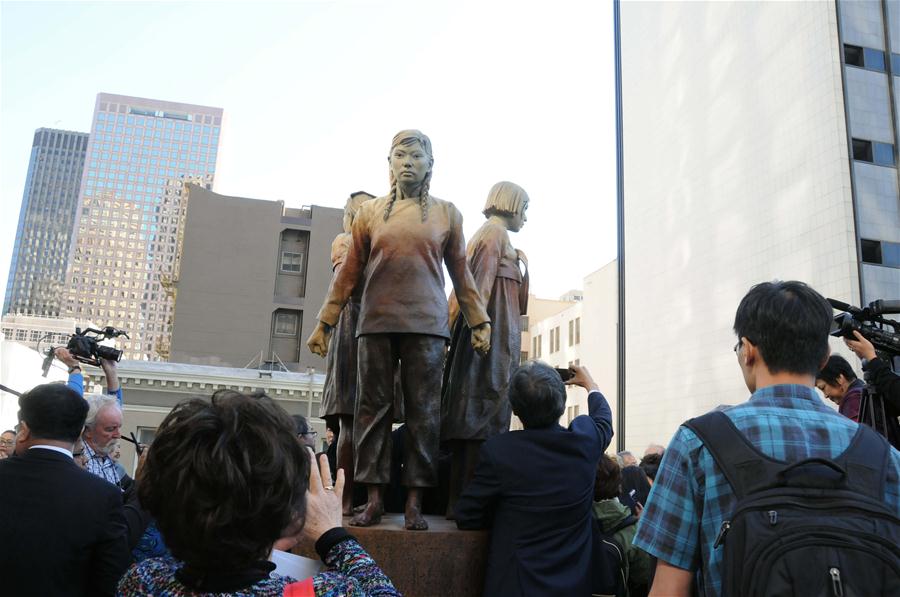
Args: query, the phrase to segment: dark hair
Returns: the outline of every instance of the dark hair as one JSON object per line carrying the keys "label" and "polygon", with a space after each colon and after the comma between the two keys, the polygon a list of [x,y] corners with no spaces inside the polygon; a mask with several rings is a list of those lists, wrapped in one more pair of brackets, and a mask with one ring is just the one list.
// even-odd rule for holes
{"label": "dark hair", "polygon": [[19,397],[19,408],[18,419],[26,423],[34,439],[41,439],[70,442],[74,443],[82,433],[89,405],[79,393],[63,384],[51,383],[36,386]]}
{"label": "dark hair", "polygon": [[775,281],[754,285],[742,300],[735,315],[734,330],[738,338],[745,337],[758,348],[767,367],[771,373],[785,372],[816,375],[829,350],[828,337],[832,322],[832,308],[821,295],[803,282],[793,281]]}
{"label": "dark hair", "polygon": [[856,375],[848,361],[839,355],[831,355],[826,364],[818,373],[816,378],[823,381],[828,384],[834,386],[838,386],[838,377],[842,374],[849,383],[857,379]]}
{"label": "dark hair", "polygon": [[309,432],[310,428],[307,420],[305,416],[301,415],[291,415],[294,424],[295,434],[298,435],[304,434]]}
{"label": "dark hair", "polygon": [[565,408],[565,387],[558,373],[546,364],[538,361],[529,361],[518,368],[511,377],[508,393],[513,412],[519,417],[525,428],[538,428],[550,426],[558,421]]}
{"label": "dark hair", "polygon": [[595,479],[594,490],[594,500],[597,501],[614,498],[620,493],[621,479],[621,470],[615,458],[604,454],[598,462]]}
{"label": "dark hair", "polygon": [[623,494],[631,493],[631,490],[635,490],[633,498],[636,502],[640,502],[642,505],[646,505],[647,500],[651,487],[647,475],[642,469],[637,466],[632,465],[623,468],[621,472],[622,476],[621,485]]}
{"label": "dark hair", "polygon": [[8,429],[1,432],[0,431],[0,435],[7,434],[5,433],[10,433],[14,435],[16,435],[16,433],[15,431],[11,429]]}
{"label": "dark hair", "polygon": [[652,453],[644,456],[639,464],[639,468],[646,474],[649,479],[654,481],[663,456],[657,453]]}
{"label": "dark hair", "polygon": [[302,527],[309,470],[309,455],[296,439],[292,420],[282,408],[262,393],[247,395],[231,390],[219,390],[208,400],[196,398],[179,403],[161,424],[142,470],[138,491],[141,503],[154,517],[172,554],[195,570],[238,569],[266,558],[282,531],[295,521]]}

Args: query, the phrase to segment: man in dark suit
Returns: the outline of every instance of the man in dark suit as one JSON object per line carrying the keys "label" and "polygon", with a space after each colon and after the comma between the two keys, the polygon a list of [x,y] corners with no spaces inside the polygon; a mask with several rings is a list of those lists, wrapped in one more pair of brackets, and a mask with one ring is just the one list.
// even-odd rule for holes
{"label": "man in dark suit", "polygon": [[119,579],[130,564],[121,494],[117,487],[81,469],[72,459],[72,447],[83,428],[89,405],[78,393],[62,384],[44,384],[36,387],[19,398],[19,424],[15,457],[0,461],[0,569],[0,593],[19,596],[39,595],[67,596],[112,595]]}
{"label": "man in dark suit", "polygon": [[474,475],[456,505],[457,526],[462,529],[492,529],[484,594],[497,596],[546,595],[587,596],[591,594],[591,575],[592,537],[591,512],[596,466],[612,437],[611,410],[585,367],[572,366],[574,376],[567,383],[581,386],[588,390],[589,416],[577,416],[566,429],[557,423],[564,410],[566,397],[563,381],[555,370],[540,362],[528,362],[514,373],[509,386],[509,398],[513,411],[522,421],[524,429],[496,435],[483,444]]}

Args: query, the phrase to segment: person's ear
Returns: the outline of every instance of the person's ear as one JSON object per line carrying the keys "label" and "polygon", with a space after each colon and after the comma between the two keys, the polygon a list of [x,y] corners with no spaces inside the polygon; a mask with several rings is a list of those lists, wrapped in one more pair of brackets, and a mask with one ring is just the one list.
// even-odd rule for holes
{"label": "person's ear", "polygon": [[28,425],[25,421],[20,421],[18,431],[16,435],[16,443],[25,443],[30,439],[31,435],[30,429]]}

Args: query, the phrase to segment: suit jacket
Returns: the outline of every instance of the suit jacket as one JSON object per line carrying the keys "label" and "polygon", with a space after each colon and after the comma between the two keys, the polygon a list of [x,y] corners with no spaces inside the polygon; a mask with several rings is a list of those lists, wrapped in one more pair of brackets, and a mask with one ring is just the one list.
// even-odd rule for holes
{"label": "suit jacket", "polygon": [[541,595],[587,596],[591,594],[590,578],[592,537],[591,512],[597,463],[612,438],[611,413],[608,403],[599,391],[588,396],[589,415],[576,417],[567,429],[555,424],[548,428],[513,431],[494,436],[483,444],[474,475],[456,505],[457,526],[462,529],[492,528],[484,594],[497,597]]}
{"label": "suit jacket", "polygon": [[66,455],[47,449],[29,449],[23,456],[0,460],[0,593],[19,596],[76,596],[113,595],[118,581],[130,563],[121,493],[119,488],[81,469]]}

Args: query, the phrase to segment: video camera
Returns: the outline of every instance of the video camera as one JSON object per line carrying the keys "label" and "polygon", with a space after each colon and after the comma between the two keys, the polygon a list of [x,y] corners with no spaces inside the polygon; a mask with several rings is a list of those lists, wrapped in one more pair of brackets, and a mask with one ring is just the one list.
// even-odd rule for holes
{"label": "video camera", "polygon": [[[100,359],[108,360],[117,362],[121,360],[123,352],[113,347],[99,345],[100,341],[121,336],[129,337],[126,331],[107,326],[101,330],[88,328],[83,331],[78,327],[71,336],[66,347],[77,361],[96,366],[100,366]],[[46,377],[55,355],[55,347],[51,346],[47,351],[42,369],[44,378]]]}
{"label": "video camera", "polygon": [[[831,335],[853,339],[856,330],[873,345],[877,356],[894,369],[894,360],[900,353],[900,322],[884,318],[881,314],[890,313],[900,313],[900,300],[875,300],[868,307],[860,308],[832,299],[827,299],[833,308],[843,311],[834,318]],[[900,449],[900,421],[895,408],[887,407],[885,398],[872,383],[870,372],[866,371],[864,376],[866,384],[863,388],[860,401],[859,422],[869,426],[886,438],[896,448]]]}
{"label": "video camera", "polygon": [[834,299],[827,298],[832,307],[843,312],[834,317],[831,333],[832,336],[854,339],[853,331],[859,331],[861,335],[871,342],[877,351],[885,354],[889,363],[893,357],[900,355],[900,322],[882,317],[883,314],[891,314],[900,313],[900,300],[878,300],[874,301],[864,308],[855,307]]}

